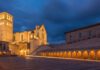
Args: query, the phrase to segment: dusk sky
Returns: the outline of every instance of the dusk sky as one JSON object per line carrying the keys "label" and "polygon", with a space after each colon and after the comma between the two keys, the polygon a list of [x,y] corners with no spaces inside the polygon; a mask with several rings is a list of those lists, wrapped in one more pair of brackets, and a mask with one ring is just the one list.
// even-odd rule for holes
{"label": "dusk sky", "polygon": [[4,12],[5,11],[13,15],[14,17],[14,32],[19,31],[31,30],[35,28],[36,25],[39,25],[44,24],[47,31],[48,37],[48,42],[53,43],[61,42],[60,43],[65,41],[65,38],[64,33],[71,30],[86,26],[90,25],[95,24],[98,22],[100,22],[100,0],[0,0],[0,12]]}

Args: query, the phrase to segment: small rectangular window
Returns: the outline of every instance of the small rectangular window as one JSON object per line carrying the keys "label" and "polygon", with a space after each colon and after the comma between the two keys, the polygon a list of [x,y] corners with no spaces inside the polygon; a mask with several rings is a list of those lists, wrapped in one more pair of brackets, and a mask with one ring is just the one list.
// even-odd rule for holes
{"label": "small rectangular window", "polygon": [[79,42],[82,38],[82,34],[83,33],[79,32]]}
{"label": "small rectangular window", "polygon": [[92,38],[92,31],[89,31],[88,33],[88,37],[89,39]]}

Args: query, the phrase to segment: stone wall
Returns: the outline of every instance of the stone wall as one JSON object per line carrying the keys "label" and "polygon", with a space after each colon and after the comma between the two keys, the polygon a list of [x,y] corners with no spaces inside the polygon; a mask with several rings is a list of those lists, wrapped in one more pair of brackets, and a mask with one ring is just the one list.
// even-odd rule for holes
{"label": "stone wall", "polygon": [[94,47],[100,46],[100,30],[99,32],[100,28],[100,24],[99,26],[96,26],[84,29],[80,30],[75,30],[77,31],[70,32],[66,34],[67,40],[67,47],[76,47],[83,48],[84,46],[84,48],[88,47],[92,47],[96,46]]}

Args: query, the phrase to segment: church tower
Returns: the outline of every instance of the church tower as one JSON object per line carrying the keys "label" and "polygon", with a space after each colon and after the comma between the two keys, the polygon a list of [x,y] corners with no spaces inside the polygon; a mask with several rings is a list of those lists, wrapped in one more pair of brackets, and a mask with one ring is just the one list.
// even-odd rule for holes
{"label": "church tower", "polygon": [[10,49],[8,47],[9,43],[13,41],[13,16],[5,12],[1,12],[3,13],[0,13],[0,50],[6,52],[4,51],[8,51]]}
{"label": "church tower", "polygon": [[3,13],[0,13],[0,41],[11,42],[12,42],[13,38],[13,16],[5,12],[1,12]]}

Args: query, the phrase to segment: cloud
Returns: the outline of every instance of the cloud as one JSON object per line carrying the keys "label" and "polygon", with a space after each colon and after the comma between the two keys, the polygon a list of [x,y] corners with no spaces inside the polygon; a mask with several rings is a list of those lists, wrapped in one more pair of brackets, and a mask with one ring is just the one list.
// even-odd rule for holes
{"label": "cloud", "polygon": [[0,0],[0,12],[6,11],[10,13],[14,16],[14,31],[19,31],[30,30],[34,29],[36,25],[41,25],[43,22],[45,26],[48,34],[48,41],[53,42],[61,41],[65,40],[65,36],[64,33],[71,30],[82,27],[89,25],[94,24],[97,22],[100,22],[100,0],[10,0],[4,1],[6,0]]}
{"label": "cloud", "polygon": [[45,19],[46,19],[50,21],[59,22],[68,22],[82,20],[91,18],[95,17],[100,16],[100,7],[99,9],[100,5],[100,3],[99,5],[100,1],[98,0],[65,0],[67,1],[63,0],[53,0],[45,7],[44,12],[45,17],[44,15]]}

